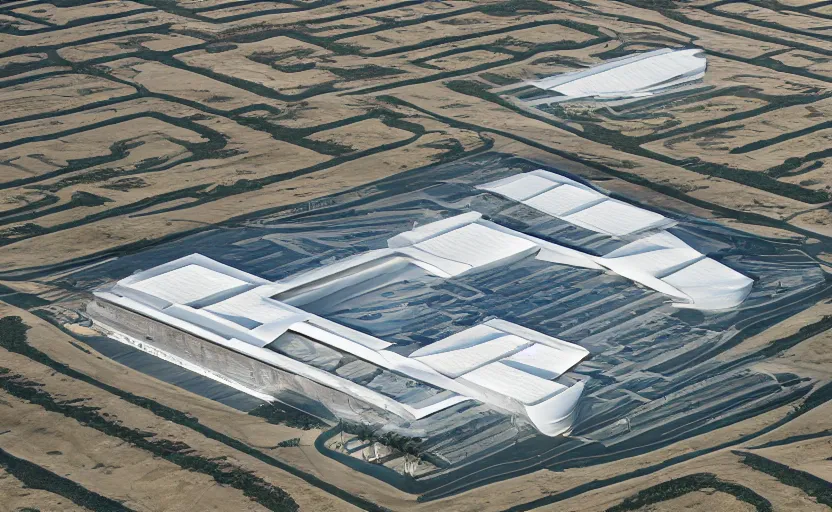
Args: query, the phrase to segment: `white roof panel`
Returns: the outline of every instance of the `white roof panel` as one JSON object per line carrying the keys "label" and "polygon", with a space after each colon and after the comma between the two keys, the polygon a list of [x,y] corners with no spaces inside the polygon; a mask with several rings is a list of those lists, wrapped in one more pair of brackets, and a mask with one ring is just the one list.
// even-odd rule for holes
{"label": "white roof panel", "polygon": [[737,306],[744,300],[750,292],[754,280],[710,258],[706,258],[661,279],[665,282],[677,288],[689,296],[698,309],[724,309]]}
{"label": "white roof panel", "polygon": [[524,404],[531,404],[552,396],[566,387],[555,382],[541,378],[521,370],[509,366],[500,362],[496,362],[481,367],[459,378],[471,383],[491,390],[519,401]]}
{"label": "white roof panel", "polygon": [[608,200],[566,216],[564,220],[595,231],[615,236],[625,235],[664,224],[668,220],[664,216],[629,204],[614,200]]}
{"label": "white roof panel", "polygon": [[470,224],[418,243],[414,247],[438,257],[466,264],[475,267],[486,265],[517,254],[535,249],[537,245],[530,241],[477,224]]}
{"label": "white roof panel", "polygon": [[308,316],[290,308],[283,306],[278,302],[261,296],[254,291],[241,294],[203,308],[203,309],[244,326],[251,328],[267,323],[301,321]]}
{"label": "white roof panel", "polygon": [[451,351],[469,347],[506,335],[504,331],[485,324],[478,324],[459,332],[425,346],[411,353],[409,357],[420,357],[438,353]]}
{"label": "white roof panel", "polygon": [[175,304],[188,304],[230,290],[248,285],[249,283],[216,271],[194,264],[190,264],[129,285],[129,287]]}
{"label": "white roof panel", "polygon": [[512,335],[503,335],[496,338],[477,344],[453,350],[445,351],[415,358],[448,377],[455,378],[486,364],[493,362],[530,344],[529,340]]}
{"label": "white roof panel", "polygon": [[623,96],[651,90],[668,83],[677,83],[697,78],[705,72],[706,62],[702,50],[692,49],[673,51],[664,49],[602,64],[586,70],[556,76],[533,82],[535,86],[545,89],[553,90],[572,97],[609,96]]}
{"label": "white roof panel", "polygon": [[678,270],[704,257],[704,255],[689,246],[682,240],[667,232],[659,232],[659,233],[637,240],[619,248],[605,256],[605,260],[614,259],[628,264],[655,277],[662,277]]}
{"label": "white roof panel", "polygon": [[541,344],[535,344],[506,358],[503,363],[545,379],[552,379],[561,375],[580,362],[587,353],[582,350],[570,350],[566,347],[557,348]]}
{"label": "white roof panel", "polygon": [[560,184],[544,177],[529,174],[525,174],[518,177],[487,184],[479,187],[518,201],[522,201],[559,185]]}
{"label": "white roof panel", "polygon": [[550,215],[555,216],[562,216],[584,208],[594,202],[606,199],[605,196],[599,193],[570,185],[562,185],[522,202],[527,205]]}

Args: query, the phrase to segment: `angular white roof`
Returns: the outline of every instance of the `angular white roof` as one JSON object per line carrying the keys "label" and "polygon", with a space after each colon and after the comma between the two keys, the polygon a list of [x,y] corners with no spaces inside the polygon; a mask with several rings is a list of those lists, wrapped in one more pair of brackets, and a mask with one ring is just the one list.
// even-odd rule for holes
{"label": "angular white roof", "polygon": [[570,347],[565,346],[556,348],[537,343],[507,357],[503,363],[545,379],[554,379],[566,372],[586,355],[586,351],[574,351],[574,344]]}
{"label": "angular white roof", "polygon": [[456,378],[477,368],[497,360],[524,347],[529,346],[529,341],[513,335],[503,335],[497,338],[472,346],[415,358],[446,376]]}
{"label": "angular white roof", "polygon": [[576,187],[571,185],[564,184],[555,187],[535,196],[531,197],[524,201],[526,205],[553,216],[561,217],[588,207],[592,203],[596,203],[600,201],[604,201],[606,198],[596,192]]}
{"label": "angular white roof", "polygon": [[557,91],[565,96],[574,98],[591,97],[622,97],[646,95],[656,90],[701,78],[706,70],[706,61],[704,53],[701,49],[687,49],[681,50],[661,49],[617,59],[585,70],[567,73],[528,83],[541,89]]}
{"label": "angular white roof", "polygon": [[668,219],[661,215],[614,199],[608,199],[572,213],[563,217],[566,221],[597,232],[604,233],[614,236],[622,236],[659,227],[668,223]]}
{"label": "angular white roof", "polygon": [[[539,245],[523,237],[513,235],[476,222],[456,226],[449,230],[436,233],[430,230],[414,231],[413,235],[403,234],[391,240],[397,251],[417,260],[434,266],[450,276],[458,275],[473,269],[492,265],[505,260],[522,257],[539,250]],[[413,242],[408,246],[401,245]],[[454,217],[446,220],[458,219]]]}
{"label": "angular white roof", "polygon": [[661,232],[656,234],[634,241],[604,256],[605,264],[610,264],[614,260],[617,265],[629,265],[654,277],[663,277],[706,257],[701,253],[692,248],[672,234],[665,232]]}
{"label": "angular white roof", "polygon": [[280,322],[289,325],[303,320],[309,316],[280,302],[261,295],[259,290],[255,289],[205,307],[204,310],[212,313],[250,328],[254,328],[260,325]]}
{"label": "angular white roof", "polygon": [[542,170],[513,176],[481,185],[477,188],[504,196],[545,213],[589,230],[617,237],[637,238],[631,242],[603,256],[592,256],[575,250],[552,261],[579,266],[582,258],[589,258],[597,264],[631,280],[681,301],[677,306],[707,310],[731,308],[740,304],[750,293],[753,280],[709,258],[666,230],[676,223],[662,215],[606,196],[588,186],[560,175]]}
{"label": "angular white roof", "polygon": [[673,221],[659,214],[609,197],[583,184],[560,175],[543,170],[538,170],[481,185],[477,189],[486,190],[520,202],[529,207],[587,229],[612,236],[623,236],[671,225]]}
{"label": "angular white roof", "polygon": [[[195,254],[122,279],[108,291],[96,291],[99,298],[191,334],[352,395],[408,417],[419,418],[472,398],[528,417],[526,405],[535,403],[537,417],[544,418],[538,427],[547,435],[557,435],[565,429],[558,419],[576,406],[582,383],[562,400],[554,396],[567,387],[551,381],[586,357],[587,350],[509,322],[494,319],[438,341],[406,356],[389,349],[390,343],[282,302],[274,298],[301,288],[318,290],[323,294],[360,283],[364,277],[372,277],[373,264],[390,271],[390,260],[412,252],[414,262],[427,259],[441,266],[447,262],[467,268],[477,268],[541,250],[535,239],[480,220],[480,214],[464,214],[391,238],[391,249],[383,249],[331,265],[337,272],[321,271],[305,277],[272,283]],[[287,332],[303,335],[324,346],[445,391],[447,397],[414,405],[387,396],[372,388],[265,347]],[[529,361],[529,353],[512,362],[508,358],[540,344],[537,361]]]}
{"label": "angular white roof", "polygon": [[725,309],[733,307],[742,302],[749,294],[753,285],[753,280],[726,266],[710,258],[705,258],[676,272],[662,278],[663,281],[683,291],[692,298],[692,306],[703,309]]}
{"label": "angular white roof", "polygon": [[248,283],[234,277],[194,264],[190,264],[134,283],[129,286],[134,289],[173,303],[186,304],[205,299],[211,296],[239,288],[246,287]]}
{"label": "angular white roof", "polygon": [[512,398],[524,404],[532,404],[548,398],[565,389],[567,387],[554,381],[547,380],[499,362],[495,362],[481,367],[464,375],[460,379]]}

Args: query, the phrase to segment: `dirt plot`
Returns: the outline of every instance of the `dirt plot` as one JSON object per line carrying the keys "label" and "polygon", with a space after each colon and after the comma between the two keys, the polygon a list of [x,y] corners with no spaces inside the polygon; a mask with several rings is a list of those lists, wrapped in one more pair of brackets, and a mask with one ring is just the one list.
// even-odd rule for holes
{"label": "dirt plot", "polygon": [[694,21],[701,22],[720,27],[724,30],[733,31],[751,36],[755,34],[776,39],[781,45],[785,43],[792,42],[808,47],[808,49],[817,48],[826,51],[832,50],[832,43],[826,40],[804,35],[750,23],[700,10],[694,9],[685,9],[682,11],[684,16]]}
{"label": "dirt plot", "polygon": [[776,446],[752,450],[753,453],[787,466],[795,470],[805,472],[827,481],[832,481],[832,466],[828,462],[829,454],[832,454],[832,434],[826,436],[808,440],[791,443],[786,446]]}
{"label": "dirt plot", "polygon": [[508,58],[507,54],[491,52],[484,50],[473,50],[473,51],[451,55],[434,59],[428,59],[424,62],[431,65],[446,71],[454,71],[473,67],[481,64],[497,62]]}
{"label": "dirt plot", "polygon": [[34,31],[48,28],[48,26],[46,25],[4,14],[0,14],[0,26],[3,26],[15,29],[22,32],[29,31]]}
{"label": "dirt plot", "polygon": [[5,76],[13,76],[16,69],[22,70],[28,67],[27,65],[35,64],[43,61],[49,57],[44,53],[33,53],[29,54],[16,55],[8,57],[0,58],[0,72]]}
{"label": "dirt plot", "polygon": [[[685,101],[662,103],[655,108],[620,108],[610,107],[614,111],[618,110],[630,115],[605,115],[605,111],[598,111],[593,117],[601,126],[631,137],[654,137],[670,131],[678,130],[696,124],[716,120],[723,117],[760,108],[769,104],[765,101],[757,98],[739,97],[729,94],[712,97],[710,93],[704,93],[705,99],[698,101],[693,97]],[[586,106],[578,104],[574,106],[566,105],[563,108],[566,114],[566,119],[585,116]]]}
{"label": "dirt plot", "polygon": [[[516,24],[516,19],[497,17],[478,12],[472,12],[458,15],[448,19],[427,21],[418,25],[399,28],[392,28],[370,34],[342,38],[341,42],[358,46],[365,52],[369,54],[388,50],[395,52],[397,48],[420,44],[427,40],[436,39],[437,43],[441,43],[442,39],[454,37],[467,37],[476,38],[480,32],[504,29],[509,29]],[[523,22],[554,20],[552,15],[545,16],[523,16]]]}
{"label": "dirt plot", "polygon": [[794,50],[788,52],[772,56],[771,58],[788,66],[801,68],[812,73],[829,77],[832,76],[832,57],[825,56],[818,53],[812,52]]}
{"label": "dirt plot", "polygon": [[[247,510],[263,510],[240,493],[221,487],[210,477],[184,470],[173,464],[127,444],[117,437],[112,437],[56,413],[44,411],[42,407],[24,402],[0,390],[0,416],[9,432],[0,438],[0,447],[14,456],[28,460],[55,473],[69,477],[89,490],[123,502],[126,506],[135,510],[154,510],[160,507],[172,510],[190,510],[193,502],[210,510],[226,510],[231,507]],[[47,377],[51,370],[43,366],[33,368],[21,376],[28,378]],[[11,362],[16,359],[12,354],[4,354],[4,361]],[[132,482],[126,487],[123,482]]]}
{"label": "dirt plot", "polygon": [[58,55],[71,62],[81,62],[105,57],[126,56],[132,53],[147,50],[165,52],[203,43],[201,39],[179,34],[172,33],[170,34],[144,34],[112,38],[102,41],[61,48],[57,50]]}
{"label": "dirt plot", "polygon": [[239,5],[231,5],[225,8],[208,10],[200,13],[201,17],[219,21],[222,21],[222,18],[254,13],[265,10],[275,10],[284,9],[291,10],[297,8],[290,3],[272,2],[256,2]]}
{"label": "dirt plot", "polygon": [[678,158],[694,155],[701,159],[745,169],[762,171],[781,164],[788,158],[822,152],[830,147],[830,129],[813,130],[832,115],[832,100],[822,100],[811,104],[788,107],[758,115],[750,122],[741,121],[721,124],[700,130],[692,134],[670,138],[645,145],[650,150]]}
{"label": "dirt plot", "polygon": [[795,12],[785,11],[776,11],[751,4],[739,2],[716,7],[715,11],[732,14],[747,19],[764,22],[792,29],[798,29],[805,33],[809,32],[821,35],[828,35],[832,33],[832,29],[827,20]]}
{"label": "dirt plot", "polygon": [[727,512],[753,512],[758,509],[751,504],[744,502],[729,494],[711,489],[706,489],[689,493],[677,498],[670,499],[650,506],[645,509],[651,512],[677,512],[681,510],[689,511],[693,512],[698,511],[704,512],[717,510]]}
{"label": "dirt plot", "polygon": [[801,168],[780,176],[780,181],[797,184],[804,187],[812,189],[821,189],[826,190],[832,183],[832,159],[828,158],[823,158],[812,161]]}
{"label": "dirt plot", "polygon": [[147,61],[137,58],[128,58],[96,66],[113,76],[142,86],[154,92],[175,97],[183,100],[200,102],[211,108],[225,111],[238,109],[256,104],[263,104],[278,106],[279,102],[259,96],[243,89],[209,78],[194,72],[169,67],[157,62]]}
{"label": "dirt plot", "polygon": [[[131,155],[141,152],[148,145],[152,145],[158,141],[174,139],[192,143],[205,142],[201,136],[192,131],[178,127],[157,119],[150,118],[123,122],[108,126],[75,133],[58,138],[25,144],[0,151],[0,170],[8,182],[68,169],[69,163],[110,155],[114,144],[121,143],[126,145],[139,144],[142,149],[132,148],[126,151]],[[174,144],[180,149],[174,153],[144,153],[140,159],[159,157],[169,158],[187,151],[181,145]],[[127,163],[116,159],[100,165],[117,166]]]}
{"label": "dirt plot", "polygon": [[338,80],[338,76],[323,69],[309,69],[282,71],[269,63],[274,62],[277,66],[297,64],[290,59],[294,55],[303,55],[303,61],[309,61],[315,57],[327,58],[328,52],[316,46],[281,36],[254,43],[243,43],[219,54],[220,58],[210,50],[201,50],[180,54],[176,58],[187,65],[205,69],[225,76],[239,79],[262,85],[282,94],[299,94],[312,88]]}
{"label": "dirt plot", "polygon": [[[771,52],[790,48],[770,41],[754,39],[731,31],[726,31],[682,23],[652,10],[636,7],[635,5],[601,0],[590,0],[584,3],[592,11],[571,5],[567,7],[591,24],[611,29],[617,32],[625,28],[634,34],[631,39],[639,39],[638,31],[658,34],[662,36],[661,43],[665,45],[666,41],[682,40],[701,48],[722,54],[750,59]],[[678,11],[689,15],[687,8]],[[560,1],[558,6],[565,6]],[[653,23],[665,28],[658,28]],[[621,21],[618,17],[629,21]],[[649,25],[641,24],[641,20]]]}
{"label": "dirt plot", "polygon": [[0,512],[14,512],[26,510],[38,510],[44,512],[77,512],[90,510],[75,504],[67,498],[42,489],[32,489],[6,471],[0,468],[0,496],[3,496],[3,501],[0,505]]}
{"label": "dirt plot", "polygon": [[3,53],[27,47],[35,48],[40,47],[61,47],[95,38],[136,30],[140,28],[147,29],[158,27],[176,22],[180,19],[165,12],[156,11],[137,14],[117,19],[93,22],[83,25],[83,28],[76,29],[70,28],[62,30],[45,31],[29,35],[20,35],[0,34],[0,53]]}
{"label": "dirt plot", "polygon": [[148,9],[145,5],[135,2],[124,0],[111,0],[106,3],[94,3],[68,7],[61,7],[48,3],[40,3],[11,10],[12,12],[28,16],[53,25],[63,26],[69,23],[76,22],[89,18],[127,13],[131,11]]}
{"label": "dirt plot", "polygon": [[68,75],[48,77],[5,88],[0,91],[0,122],[25,117],[66,110],[134,94],[137,90],[130,86],[90,75],[72,74]]}
{"label": "dirt plot", "polygon": [[328,141],[351,148],[357,151],[361,151],[410,138],[414,135],[409,132],[390,127],[376,119],[372,119],[353,124],[318,132],[309,137],[315,140]]}

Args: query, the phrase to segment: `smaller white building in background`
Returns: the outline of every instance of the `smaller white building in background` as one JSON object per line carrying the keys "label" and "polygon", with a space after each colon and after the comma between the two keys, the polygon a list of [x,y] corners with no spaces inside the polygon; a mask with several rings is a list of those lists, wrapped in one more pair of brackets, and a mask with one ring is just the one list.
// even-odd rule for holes
{"label": "smaller white building in background", "polygon": [[588,98],[608,99],[631,98],[653,95],[664,90],[703,78],[706,70],[706,59],[703,49],[686,49],[680,50],[665,48],[612,60],[584,70],[566,73],[538,80],[528,82],[528,84],[543,90],[556,92],[561,96],[525,101],[527,105],[545,104],[569,99]]}

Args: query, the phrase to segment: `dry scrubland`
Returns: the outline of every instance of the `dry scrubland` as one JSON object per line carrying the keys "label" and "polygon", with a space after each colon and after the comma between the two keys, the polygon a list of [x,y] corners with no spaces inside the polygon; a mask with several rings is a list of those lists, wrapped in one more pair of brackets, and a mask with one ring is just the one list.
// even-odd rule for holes
{"label": "dry scrubland", "polygon": [[[832,234],[832,50],[829,2],[761,0],[731,3],[709,0],[462,1],[194,0],[32,1],[0,4],[0,307],[0,510],[473,510],[828,510],[832,503],[832,408],[829,384],[796,403],[638,456],[558,473],[538,471],[429,503],[331,461],[312,446],[321,431],[247,415],[127,369],[84,346],[81,326],[55,326],[37,316],[54,301],[84,297],[57,282],[65,271],[207,227],[231,223],[269,208],[304,203],[408,170],[494,148],[559,166],[649,204],[716,220],[767,237],[793,240],[830,265]],[[525,110],[502,93],[517,81],[572,70],[635,51],[690,45],[705,48],[710,62],[706,80],[682,94],[614,107],[573,103],[547,112]],[[829,327],[832,307],[825,301],[730,349],[749,352],[796,335],[803,341],[766,363],[765,371],[832,380],[832,331],[799,332],[807,324]]]}

